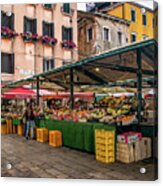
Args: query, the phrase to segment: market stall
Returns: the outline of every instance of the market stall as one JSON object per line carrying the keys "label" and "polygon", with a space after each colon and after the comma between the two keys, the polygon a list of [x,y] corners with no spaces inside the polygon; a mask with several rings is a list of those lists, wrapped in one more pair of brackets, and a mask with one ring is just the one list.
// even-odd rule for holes
{"label": "market stall", "polygon": [[[128,131],[142,132],[146,137],[146,130],[150,131],[149,126],[152,132],[149,136],[155,138],[157,127],[157,113],[154,117],[155,119],[153,125],[144,124],[142,112],[145,108],[145,102],[142,96],[142,90],[146,88],[153,88],[157,90],[157,44],[155,40],[147,40],[142,42],[115,49],[80,61],[78,62],[55,69],[33,76],[29,78],[10,83],[5,87],[18,87],[31,82],[35,84],[37,91],[37,103],[39,106],[40,86],[44,83],[56,84],[61,87],[66,91],[69,91],[70,97],[70,107],[59,110],[55,110],[51,111],[44,108],[42,118],[36,121],[38,127],[44,127],[50,130],[60,130],[63,135],[63,145],[74,148],[88,151],[89,152],[94,152],[95,136],[94,137],[95,131],[94,130],[98,125],[100,129],[114,130],[118,133],[122,133]],[[119,96],[106,96],[102,102],[96,103],[94,104],[92,109],[88,110],[74,110],[74,92],[83,90],[85,87],[88,91],[93,87],[97,87],[101,89],[107,87],[118,87],[116,86],[136,88],[136,92],[130,96],[123,95]],[[155,95],[155,101],[153,109],[157,112],[157,92]],[[85,140],[87,145],[91,142],[91,147],[87,149],[84,145]],[[50,112],[50,115],[47,119],[46,117]],[[147,125],[149,129],[144,129]]]}

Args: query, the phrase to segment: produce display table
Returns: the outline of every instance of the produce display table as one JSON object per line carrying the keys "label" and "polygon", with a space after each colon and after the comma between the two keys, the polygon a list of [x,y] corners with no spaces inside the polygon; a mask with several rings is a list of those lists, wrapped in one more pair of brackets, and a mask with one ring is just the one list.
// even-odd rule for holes
{"label": "produce display table", "polygon": [[22,121],[20,120],[22,119],[17,118],[13,118],[12,121],[13,125],[20,125]]}
{"label": "produce display table", "polygon": [[95,153],[95,130],[98,129],[112,130],[116,130],[116,127],[114,126],[110,126],[102,124],[96,123],[83,123],[70,121],[58,120],[47,119],[43,120],[40,120],[39,128],[40,127],[44,127],[48,129],[49,130],[58,130],[62,132],[63,140],[63,145],[72,148],[77,149],[88,152],[93,153]]}

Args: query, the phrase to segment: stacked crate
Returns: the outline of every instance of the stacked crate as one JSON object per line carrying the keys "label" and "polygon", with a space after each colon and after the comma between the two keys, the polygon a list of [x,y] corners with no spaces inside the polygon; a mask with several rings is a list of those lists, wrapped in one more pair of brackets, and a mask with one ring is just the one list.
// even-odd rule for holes
{"label": "stacked crate", "polygon": [[49,134],[48,129],[44,128],[37,128],[36,135],[37,141],[40,142],[47,142],[49,139]]}
{"label": "stacked crate", "polygon": [[58,147],[62,146],[62,133],[60,131],[56,130],[52,131],[50,131],[49,134],[49,145],[51,146]]}
{"label": "stacked crate", "polygon": [[99,130],[95,130],[95,138],[96,154],[96,160],[100,161],[104,163],[111,163],[115,161],[115,131]]}
{"label": "stacked crate", "polygon": [[134,144],[132,143],[133,144],[118,143],[117,144],[117,154],[116,158],[117,160],[122,162],[125,163],[129,163],[134,162]]}
{"label": "stacked crate", "polygon": [[6,119],[7,129],[7,134],[12,134],[12,119]]}
{"label": "stacked crate", "polygon": [[151,157],[151,138],[143,137],[141,140],[134,143],[129,144],[125,143],[122,143],[118,142],[117,145],[117,152],[116,159],[121,162],[125,163],[129,163],[136,162],[140,160],[143,160]]}
{"label": "stacked crate", "polygon": [[19,136],[23,136],[24,134],[24,125],[22,124],[18,125],[17,126],[17,133]]}
{"label": "stacked crate", "polygon": [[7,124],[1,124],[1,134],[7,134]]}

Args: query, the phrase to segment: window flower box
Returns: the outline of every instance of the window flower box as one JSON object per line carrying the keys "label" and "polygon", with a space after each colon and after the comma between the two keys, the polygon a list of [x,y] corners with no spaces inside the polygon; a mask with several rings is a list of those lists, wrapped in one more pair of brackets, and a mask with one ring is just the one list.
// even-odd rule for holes
{"label": "window flower box", "polygon": [[40,37],[39,38],[38,34],[34,34],[30,32],[24,32],[26,33],[21,33],[22,38],[26,41],[33,41],[34,42],[39,41]]}
{"label": "window flower box", "polygon": [[76,48],[76,44],[71,40],[65,40],[61,43],[63,48],[66,48],[71,49]]}
{"label": "window flower box", "polygon": [[2,38],[10,38],[8,39],[13,38],[14,38],[19,35],[13,30],[12,30],[9,28],[5,26],[2,26],[1,29],[1,34]]}
{"label": "window flower box", "polygon": [[42,36],[41,40],[42,38],[42,42],[43,44],[54,45],[57,43],[57,39],[46,35],[47,36]]}

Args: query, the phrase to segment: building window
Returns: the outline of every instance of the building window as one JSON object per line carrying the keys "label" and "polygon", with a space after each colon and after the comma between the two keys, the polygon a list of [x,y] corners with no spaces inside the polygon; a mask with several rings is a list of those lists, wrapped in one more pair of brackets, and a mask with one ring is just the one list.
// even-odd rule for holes
{"label": "building window", "polygon": [[92,39],[93,41],[93,30],[94,29],[91,28],[87,29],[87,42],[91,41]]}
{"label": "building window", "polygon": [[147,35],[143,35],[143,40],[147,40],[148,38],[148,36]]}
{"label": "building window", "polygon": [[67,40],[73,40],[73,29],[71,28],[69,28],[62,26],[62,41]]}
{"label": "building window", "polygon": [[44,8],[52,9],[50,8],[52,8],[52,4],[43,4]]}
{"label": "building window", "polygon": [[103,29],[103,40],[105,41],[109,41],[109,29],[105,27]]}
{"label": "building window", "polygon": [[68,13],[69,15],[70,11],[70,3],[63,3],[63,11],[64,13]]}
{"label": "building window", "polygon": [[155,24],[154,18],[153,16],[152,21],[152,26],[154,29],[154,22]]}
{"label": "building window", "polygon": [[27,18],[25,15],[24,17],[24,32],[31,32],[32,34],[36,34],[37,32],[37,20],[35,19]]}
{"label": "building window", "polygon": [[119,32],[117,33],[118,37],[118,45],[120,45],[121,47],[122,43],[122,32]]}
{"label": "building window", "polygon": [[2,53],[1,54],[1,72],[3,73],[14,74],[14,54]]}
{"label": "building window", "polygon": [[132,9],[131,12],[131,21],[136,22],[136,11]]}
{"label": "building window", "polygon": [[54,23],[50,23],[43,21],[43,36],[47,36],[45,35],[52,37],[54,37]]}
{"label": "building window", "polygon": [[136,33],[132,33],[131,36],[131,42],[136,42],[137,38],[136,37]]}
{"label": "building window", "polygon": [[143,14],[142,17],[142,23],[145,27],[147,24],[147,19],[146,14]]}
{"label": "building window", "polygon": [[14,30],[14,15],[12,12],[11,16],[7,16],[5,12],[1,11],[1,26],[7,27],[11,29],[12,30]]}
{"label": "building window", "polygon": [[50,70],[54,68],[54,59],[45,59],[44,57],[43,64],[43,70],[44,72]]}

